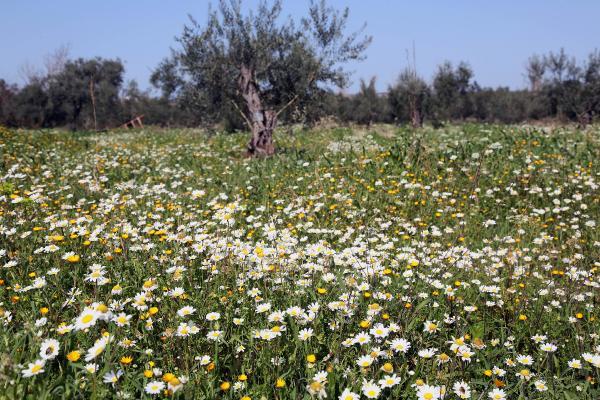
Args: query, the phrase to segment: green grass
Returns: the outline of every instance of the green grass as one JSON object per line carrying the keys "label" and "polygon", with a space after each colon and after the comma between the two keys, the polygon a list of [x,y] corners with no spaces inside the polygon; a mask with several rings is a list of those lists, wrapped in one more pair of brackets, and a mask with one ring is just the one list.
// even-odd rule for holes
{"label": "green grass", "polygon": [[[600,130],[553,129],[469,124],[417,131],[381,126],[365,129],[335,128],[276,134],[278,154],[262,161],[243,157],[247,135],[207,135],[199,130],[154,130],[108,133],[0,130],[0,398],[130,398],[157,397],[251,399],[337,398],[346,389],[362,396],[364,383],[395,374],[400,383],[380,391],[379,398],[423,399],[427,390],[446,392],[444,399],[457,399],[453,386],[461,381],[469,385],[472,399],[485,399],[498,385],[510,399],[596,399],[600,397],[600,299],[599,170]],[[41,357],[40,346],[49,339],[59,340],[59,353],[45,361],[42,372],[26,378],[22,371]],[[86,329],[74,329],[74,322],[86,311],[99,318]],[[102,337],[108,344],[95,358],[85,361],[89,349]],[[406,353],[391,351],[392,342],[402,337],[412,344]],[[152,382],[168,382],[158,395],[148,394],[145,387]],[[197,332],[178,337],[183,322],[195,324]],[[347,343],[362,332],[371,335],[368,344]],[[105,382],[104,377],[109,372],[123,371],[114,384]],[[373,359],[370,366],[360,367],[356,361],[369,354]],[[299,331],[310,328],[314,336],[302,342]],[[188,305],[196,312],[180,317],[177,312]],[[516,361],[519,356],[531,356],[531,366]],[[131,318],[127,325],[115,320],[122,313]],[[544,342],[556,345],[556,351],[543,351]],[[437,326],[434,333],[424,332],[430,321]],[[423,349],[434,349],[432,358],[423,358]],[[205,319],[212,312],[220,313],[218,321]],[[269,303],[271,308],[262,314],[256,308]],[[579,360],[582,368],[568,366],[572,359]],[[218,342],[206,336],[220,330]],[[183,294],[172,296],[174,288],[183,288]],[[378,339],[377,327],[388,333]],[[93,362],[96,372],[85,370]],[[299,316],[289,315],[298,306]],[[537,344],[534,335],[545,335]],[[530,373],[530,380],[516,375]]]}

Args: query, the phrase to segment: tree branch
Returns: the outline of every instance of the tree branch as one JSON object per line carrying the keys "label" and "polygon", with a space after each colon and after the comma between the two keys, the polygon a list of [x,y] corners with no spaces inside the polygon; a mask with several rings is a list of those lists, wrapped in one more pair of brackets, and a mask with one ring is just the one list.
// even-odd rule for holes
{"label": "tree branch", "polygon": [[277,117],[286,109],[296,101],[299,97],[299,95],[297,94],[281,108],[276,112],[275,116]]}
{"label": "tree branch", "polygon": [[[277,117],[286,109],[290,106],[296,101],[298,100],[299,96],[299,94],[297,94],[281,108],[276,112],[275,116]],[[316,77],[316,72],[312,72],[307,84],[307,88],[311,85]]]}
{"label": "tree branch", "polygon": [[253,128],[252,124],[250,121],[242,111],[234,100],[231,100],[231,102],[235,108],[240,114],[251,131]]}

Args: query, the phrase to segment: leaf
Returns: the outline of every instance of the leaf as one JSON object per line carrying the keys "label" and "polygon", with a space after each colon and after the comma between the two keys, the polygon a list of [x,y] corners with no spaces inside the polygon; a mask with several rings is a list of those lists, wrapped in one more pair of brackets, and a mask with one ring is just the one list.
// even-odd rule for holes
{"label": "leaf", "polygon": [[474,324],[471,328],[471,336],[474,338],[478,338],[482,339],[484,337],[485,329],[485,324],[482,320],[481,322]]}
{"label": "leaf", "polygon": [[568,400],[577,400],[579,398],[577,394],[574,393],[569,391],[565,391],[564,394],[565,399]]}
{"label": "leaf", "polygon": [[423,308],[429,303],[429,299],[426,299],[424,300],[418,304],[414,310],[416,312],[420,311]]}

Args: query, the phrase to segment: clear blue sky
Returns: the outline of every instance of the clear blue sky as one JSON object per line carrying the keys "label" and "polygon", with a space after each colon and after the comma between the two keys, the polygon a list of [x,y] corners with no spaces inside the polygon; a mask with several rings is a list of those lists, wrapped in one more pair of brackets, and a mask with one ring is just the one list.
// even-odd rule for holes
{"label": "clear blue sky", "polygon": [[[582,61],[592,49],[600,47],[600,0],[512,0],[490,1],[484,0],[424,1],[374,0],[331,0],[330,4],[338,7],[349,6],[351,25],[356,28],[366,21],[368,32],[374,39],[364,62],[351,66],[354,82],[349,91],[355,91],[359,78],[377,77],[380,91],[395,80],[399,72],[406,64],[406,50],[416,46],[417,69],[425,78],[430,79],[437,65],[445,60],[455,62],[467,60],[474,70],[476,80],[483,86],[508,86],[515,88],[525,87],[524,65],[529,55],[563,48]],[[151,71],[175,44],[174,37],[180,33],[190,14],[201,22],[205,21],[208,8],[208,0],[3,0],[0,15],[0,78],[22,84],[19,67],[26,63],[41,66],[44,55],[63,45],[69,45],[71,57],[119,57],[126,63],[126,79],[136,79],[142,88],[149,87],[148,79]],[[284,0],[284,15],[301,16],[309,5],[307,0]],[[249,7],[257,0],[245,0]]]}

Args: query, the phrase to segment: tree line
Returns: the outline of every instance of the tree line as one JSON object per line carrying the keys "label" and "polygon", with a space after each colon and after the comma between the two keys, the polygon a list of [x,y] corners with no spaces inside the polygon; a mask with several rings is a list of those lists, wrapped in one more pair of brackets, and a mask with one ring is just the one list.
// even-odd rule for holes
{"label": "tree line", "polygon": [[200,126],[228,131],[249,130],[254,134],[247,151],[272,153],[269,130],[279,123],[299,123],[310,125],[326,117],[333,117],[340,123],[372,124],[377,123],[410,124],[416,128],[428,123],[438,126],[450,121],[480,121],[510,123],[551,118],[585,125],[597,118],[600,112],[600,54],[596,49],[584,60],[578,61],[563,50],[533,56],[527,61],[524,73],[529,83],[526,89],[513,90],[507,87],[489,88],[478,84],[468,63],[441,63],[430,80],[420,76],[413,66],[406,67],[384,93],[377,93],[375,78],[361,80],[358,92],[350,95],[340,92],[349,82],[349,74],[340,67],[351,60],[361,60],[371,39],[360,31],[348,33],[344,30],[349,10],[335,11],[323,1],[311,3],[306,17],[298,21],[280,22],[281,2],[262,3],[256,13],[242,14],[239,0],[221,2],[211,13],[207,24],[201,25],[192,19],[178,39],[179,48],[157,66],[149,81],[159,94],[141,90],[135,81],[124,82],[125,67],[120,59],[68,59],[63,53],[49,60],[45,72],[28,75],[27,83],[19,87],[0,79],[0,125],[33,128],[62,127],[73,129],[99,130],[113,128],[138,115],[143,115],[147,124],[166,126]]}

